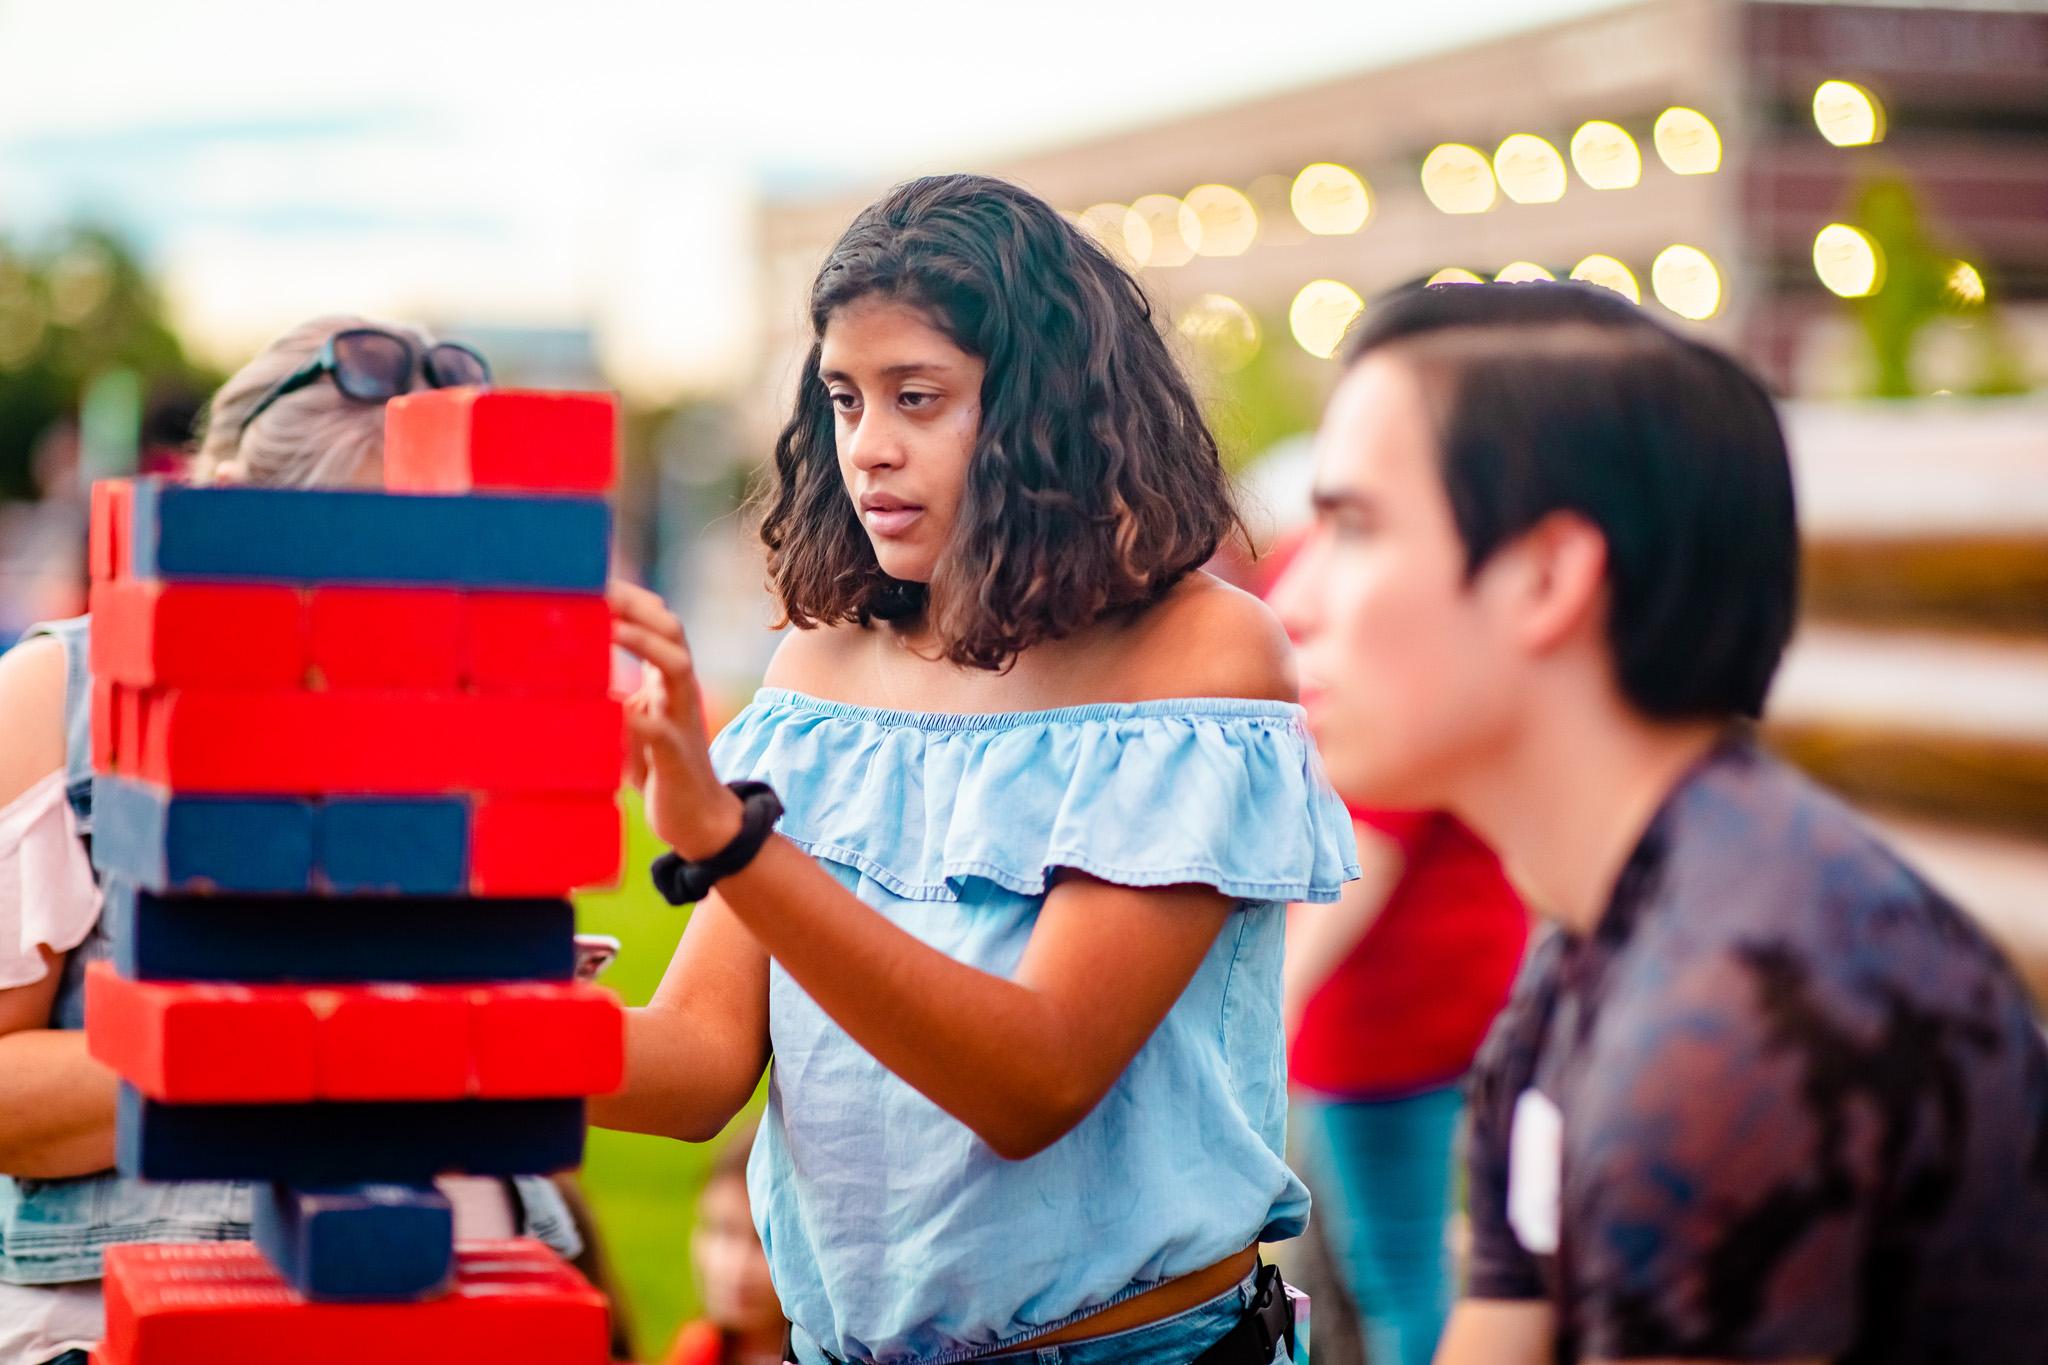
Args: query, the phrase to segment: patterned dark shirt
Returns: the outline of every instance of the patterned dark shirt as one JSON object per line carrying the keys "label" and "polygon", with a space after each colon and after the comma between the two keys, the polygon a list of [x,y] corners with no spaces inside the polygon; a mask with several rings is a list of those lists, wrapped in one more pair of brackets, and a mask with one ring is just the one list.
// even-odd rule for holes
{"label": "patterned dark shirt", "polygon": [[1559,1360],[1671,1357],[2038,1365],[2048,1362],[2048,1051],[2024,986],[1974,925],[1895,856],[1839,801],[1735,735],[1677,786],[1626,865],[1603,919],[1584,938],[1554,931],[1538,946],[1475,1067],[1470,1165],[1474,1249],[1470,1293],[1482,1299],[1549,1299],[1559,1315]]}

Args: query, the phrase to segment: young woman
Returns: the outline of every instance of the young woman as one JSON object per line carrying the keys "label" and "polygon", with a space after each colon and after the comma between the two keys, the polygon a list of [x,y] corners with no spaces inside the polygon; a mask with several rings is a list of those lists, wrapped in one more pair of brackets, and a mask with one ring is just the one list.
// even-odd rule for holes
{"label": "young woman", "polygon": [[[0,664],[0,955],[0,1365],[77,1364],[101,1334],[100,1259],[104,1246],[123,1241],[210,1241],[248,1237],[249,1204],[246,1186],[214,1183],[145,1184],[114,1173],[116,1077],[87,1054],[84,1032],[84,967],[112,951],[85,843],[91,828],[89,617],[36,627]],[[334,316],[309,322],[275,340],[214,394],[193,468],[194,480],[296,487],[377,485],[381,476],[383,400],[419,385],[483,382],[489,373],[481,357],[461,346],[435,343],[415,329]],[[449,1182],[460,1226],[471,1235],[505,1235],[515,1228],[518,1214],[496,1181]],[[518,1188],[528,1228],[571,1255],[579,1243],[561,1199],[546,1181],[521,1181]]]}
{"label": "young woman", "polygon": [[859,215],[823,266],[810,299],[815,338],[777,455],[762,537],[790,632],[759,695],[707,750],[682,629],[651,594],[616,589],[617,638],[653,666],[629,719],[673,900],[702,896],[656,1000],[631,1020],[628,1087],[598,1107],[599,1122],[700,1140],[718,1132],[750,1095],[773,1054],[769,1107],[750,1167],[754,1210],[800,1362],[998,1359],[1151,1365],[1284,1359],[1278,1284],[1255,1269],[1256,1243],[1300,1233],[1308,1196],[1283,1161],[1282,905],[1331,898],[1355,868],[1344,810],[1323,788],[1294,693],[1287,640],[1264,607],[1199,569],[1236,525],[1215,446],[1133,280],[1043,202],[1001,181],[957,175],[908,183]]}

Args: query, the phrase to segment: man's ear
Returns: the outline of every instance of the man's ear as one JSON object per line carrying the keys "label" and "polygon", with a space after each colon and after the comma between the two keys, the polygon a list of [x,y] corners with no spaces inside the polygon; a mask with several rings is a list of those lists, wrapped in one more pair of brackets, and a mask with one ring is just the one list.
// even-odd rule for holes
{"label": "man's ear", "polygon": [[1550,513],[1494,556],[1495,562],[1487,567],[1503,571],[1502,589],[1514,614],[1516,634],[1531,652],[1542,655],[1587,632],[1603,632],[1607,597],[1607,543],[1601,530],[1584,516],[1567,510]]}

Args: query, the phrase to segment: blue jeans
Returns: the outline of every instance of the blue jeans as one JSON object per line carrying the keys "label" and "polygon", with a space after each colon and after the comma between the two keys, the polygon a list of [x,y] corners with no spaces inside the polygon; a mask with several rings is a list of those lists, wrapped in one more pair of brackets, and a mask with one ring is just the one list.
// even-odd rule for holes
{"label": "blue jeans", "polygon": [[[1231,1330],[1252,1302],[1255,1276],[1249,1275],[1237,1285],[1214,1298],[1174,1316],[1136,1328],[1088,1339],[975,1358],[971,1365],[1188,1365]],[[821,1359],[799,1333],[797,1357],[805,1363]],[[1275,1350],[1274,1363],[1281,1365],[1289,1359],[1284,1342]]]}
{"label": "blue jeans", "polygon": [[1429,1365],[1450,1306],[1451,1270],[1445,1235],[1452,1199],[1452,1148],[1463,1105],[1461,1087],[1450,1085],[1398,1100],[1345,1102],[1299,1099],[1295,1118],[1304,1169],[1332,1258],[1356,1307],[1371,1365]]}

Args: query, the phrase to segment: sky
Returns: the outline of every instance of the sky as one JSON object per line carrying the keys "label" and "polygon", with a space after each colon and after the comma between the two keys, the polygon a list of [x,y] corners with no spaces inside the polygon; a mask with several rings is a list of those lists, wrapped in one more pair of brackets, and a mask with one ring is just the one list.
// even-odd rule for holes
{"label": "sky", "polygon": [[575,6],[442,0],[346,0],[334,5],[254,0],[0,0],[0,235],[24,236],[85,216],[128,232],[158,268],[180,324],[200,351],[228,364],[300,317],[338,310],[506,325],[592,327],[612,377],[652,399],[740,379],[751,334],[754,215],[764,195],[789,195],[943,169],[973,169],[1002,157],[1605,7],[1609,0],[1444,0],[1425,6],[1373,0],[1036,0],[1032,3],[776,0],[710,5],[688,0],[590,0]]}

